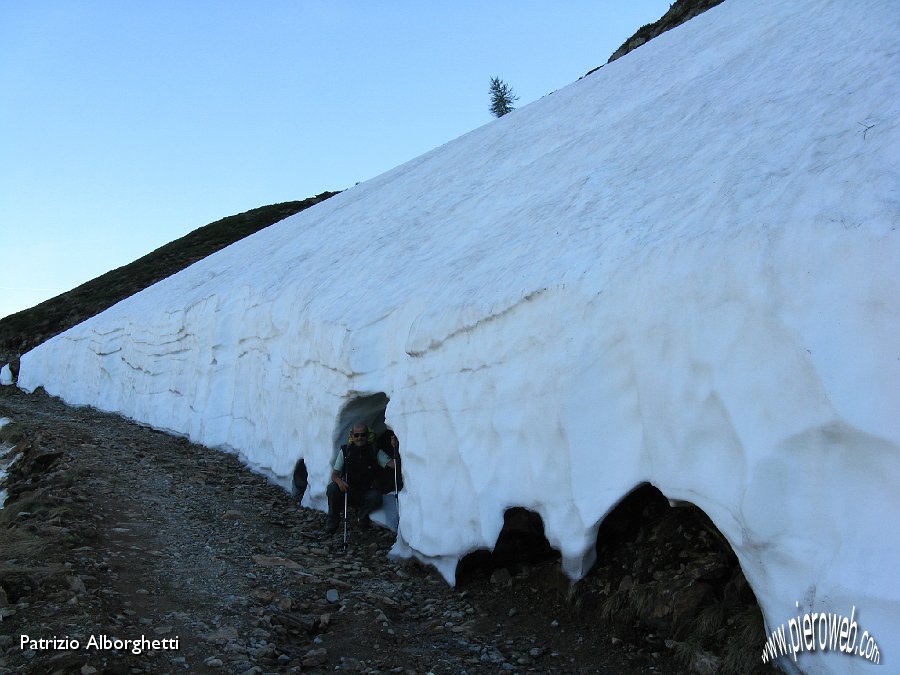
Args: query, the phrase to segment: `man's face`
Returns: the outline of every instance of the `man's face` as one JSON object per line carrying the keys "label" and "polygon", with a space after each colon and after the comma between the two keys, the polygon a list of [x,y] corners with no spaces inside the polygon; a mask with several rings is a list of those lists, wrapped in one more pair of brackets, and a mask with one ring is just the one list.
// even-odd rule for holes
{"label": "man's face", "polygon": [[366,444],[368,439],[368,430],[364,427],[354,427],[351,432],[351,440],[354,445],[358,446],[362,446]]}

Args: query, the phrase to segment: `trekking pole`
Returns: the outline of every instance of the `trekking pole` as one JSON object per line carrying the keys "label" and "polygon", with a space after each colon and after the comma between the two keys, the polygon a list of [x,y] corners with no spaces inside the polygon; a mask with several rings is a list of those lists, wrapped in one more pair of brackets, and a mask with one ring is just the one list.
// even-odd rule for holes
{"label": "trekking pole", "polygon": [[344,494],[345,500],[344,498],[343,546],[344,552],[346,552],[348,541],[348,507],[349,485],[349,480],[348,482],[349,474],[346,464],[346,458],[345,456],[344,476],[344,480],[347,485],[347,490]]}
{"label": "trekking pole", "polygon": [[344,507],[343,530],[343,542],[344,552],[347,548],[348,538],[348,492],[345,492]]}
{"label": "trekking pole", "polygon": [[400,519],[399,496],[398,467],[398,452],[394,450],[394,455],[393,459],[394,463],[395,492],[396,503],[397,507],[397,515],[398,519],[397,526],[397,534],[399,540],[400,528]]}

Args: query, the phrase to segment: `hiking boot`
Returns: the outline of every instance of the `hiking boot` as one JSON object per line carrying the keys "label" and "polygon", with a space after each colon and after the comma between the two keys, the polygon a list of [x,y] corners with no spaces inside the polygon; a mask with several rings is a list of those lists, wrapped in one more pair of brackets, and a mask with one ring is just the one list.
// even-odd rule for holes
{"label": "hiking boot", "polygon": [[359,521],[359,528],[364,531],[369,529],[371,522],[367,514],[364,516],[360,516]]}
{"label": "hiking boot", "polygon": [[326,521],[325,532],[329,535],[333,534],[337,531],[339,524],[337,519],[329,517]]}

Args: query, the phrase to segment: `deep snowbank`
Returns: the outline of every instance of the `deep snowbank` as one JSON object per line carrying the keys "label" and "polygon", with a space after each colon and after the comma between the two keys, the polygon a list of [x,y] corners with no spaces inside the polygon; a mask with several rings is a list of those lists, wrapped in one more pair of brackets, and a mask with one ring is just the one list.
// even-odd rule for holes
{"label": "deep snowbank", "polygon": [[[287,477],[301,455],[310,469],[311,503],[323,508],[328,465],[348,404],[381,391],[390,398],[385,417],[403,441],[406,486],[401,496],[401,541],[452,578],[456,560],[473,549],[493,546],[508,506],[537,510],[572,577],[590,567],[600,519],[631,489],[648,480],[671,499],[691,501],[707,513],[731,543],[773,629],[804,611],[857,612],[861,623],[878,641],[884,665],[900,659],[900,583],[896,579],[900,542],[891,530],[900,512],[900,175],[897,91],[900,13],[892,0],[861,3],[730,0],[566,88],[215,254],[33,350],[21,360],[20,385],[123,414],[210,445],[238,449],[249,462]],[[862,659],[820,652],[801,657],[804,668],[866,668]]]}

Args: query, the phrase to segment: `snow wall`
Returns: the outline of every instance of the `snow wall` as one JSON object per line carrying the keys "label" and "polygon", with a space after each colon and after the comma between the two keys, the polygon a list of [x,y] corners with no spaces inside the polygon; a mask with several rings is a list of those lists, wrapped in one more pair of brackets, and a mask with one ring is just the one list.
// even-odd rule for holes
{"label": "snow wall", "polygon": [[[877,639],[884,665],[900,669],[900,539],[896,531],[900,507],[900,79],[900,12],[895,1],[728,1],[567,87],[217,253],[36,348],[22,357],[19,384],[187,435],[201,444],[237,450],[251,464],[287,478],[301,455],[311,474],[306,503],[323,509],[329,464],[347,407],[360,397],[387,394],[386,421],[403,441],[405,480],[397,551],[432,561],[451,582],[458,559],[475,549],[494,547],[507,507],[521,506],[538,512],[567,572],[576,579],[592,565],[597,525],[622,497],[643,481],[703,509],[730,542],[763,609],[769,631],[806,611],[851,614]],[[817,651],[797,663],[813,672],[875,668],[859,658]]]}

